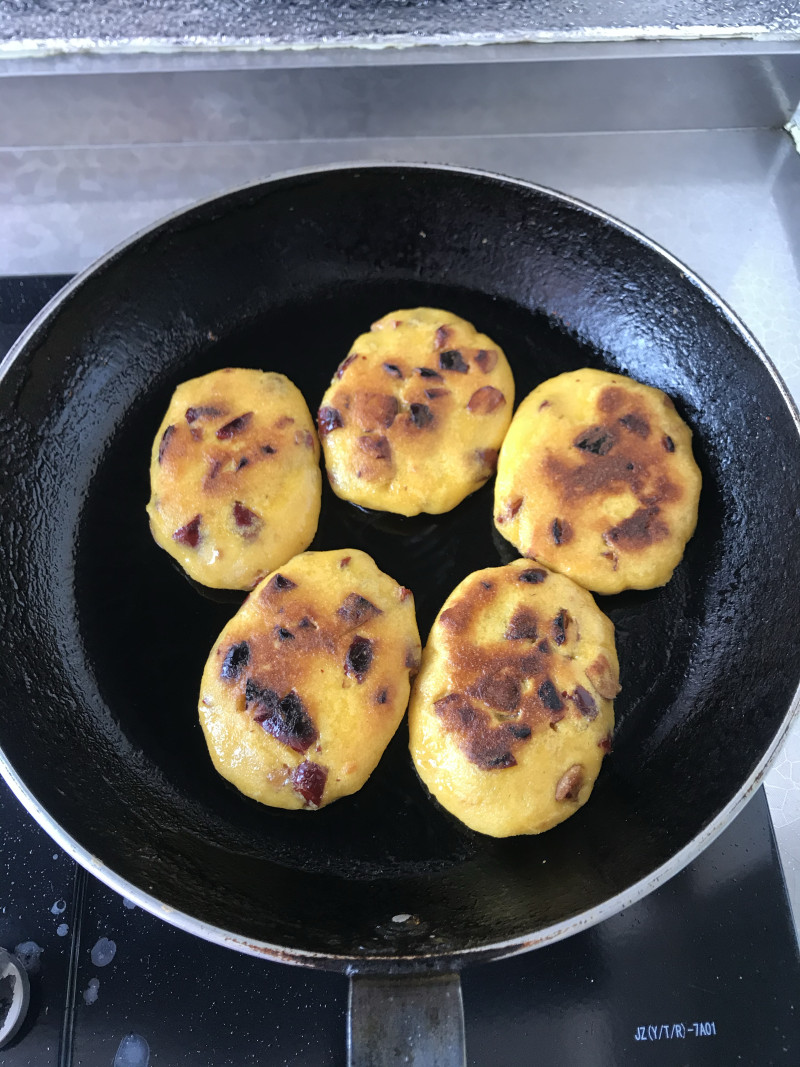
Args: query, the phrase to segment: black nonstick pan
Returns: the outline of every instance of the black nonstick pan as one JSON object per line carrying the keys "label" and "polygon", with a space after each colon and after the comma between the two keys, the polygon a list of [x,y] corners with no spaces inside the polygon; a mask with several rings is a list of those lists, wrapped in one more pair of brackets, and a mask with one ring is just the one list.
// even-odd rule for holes
{"label": "black nonstick pan", "polygon": [[[525,183],[469,171],[420,166],[371,165],[298,173],[234,192],[174,216],[112,254],[64,290],[33,324],[1,367],[0,402],[2,457],[0,740],[2,771],[21,801],[67,851],[113,888],[186,930],[246,952],[355,974],[354,1006],[374,1005],[391,977],[395,1007],[459,1000],[454,981],[430,977],[546,943],[607,917],[674,874],[726,825],[757,785],[792,716],[800,672],[799,438],[796,411],[771,366],[739,322],[699,280],[645,238],[574,200]],[[364,790],[317,813],[270,811],[241,796],[213,771],[197,721],[196,700],[204,658],[242,596],[206,592],[188,582],[150,538],[146,517],[149,447],[173,389],[181,380],[223,366],[251,366],[288,373],[314,409],[352,339],[387,310],[418,305],[442,306],[464,316],[504,347],[515,373],[518,399],[552,374],[586,365],[620,371],[667,391],[694,430],[694,449],[704,477],[698,529],[672,581],[662,589],[597,599],[616,626],[622,674],[614,745],[589,804],[565,824],[540,837],[498,840],[478,836],[451,819],[428,797],[412,770],[402,727]],[[423,638],[446,595],[469,571],[515,558],[513,550],[493,532],[490,484],[445,516],[405,519],[351,508],[326,490],[315,548],[358,547],[414,592]],[[392,1013],[381,1009],[379,1021],[362,1013],[354,1024],[353,1064],[390,1055]],[[416,1063],[435,1063],[440,1052],[419,1046]],[[457,1025],[447,1062],[458,1063]]]}

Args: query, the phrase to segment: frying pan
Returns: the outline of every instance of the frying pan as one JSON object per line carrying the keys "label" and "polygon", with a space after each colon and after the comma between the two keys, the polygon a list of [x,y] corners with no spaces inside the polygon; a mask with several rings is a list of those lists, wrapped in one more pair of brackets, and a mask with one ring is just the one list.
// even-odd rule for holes
{"label": "frying pan", "polygon": [[[447,978],[465,964],[527,950],[607,917],[678,871],[724,827],[755,789],[792,716],[800,671],[800,555],[793,550],[800,511],[800,441],[796,411],[772,366],[739,322],[697,278],[640,234],[568,197],[519,181],[444,167],[373,165],[297,173],[238,190],[175,215],[116,250],[66,288],[39,316],[1,366],[2,506],[0,604],[4,647],[0,668],[2,771],[18,798],[69,853],[112,887],[189,932],[252,954],[355,974],[352,1063],[380,1062],[390,1054],[388,1031],[421,1009],[425,1034],[407,1038],[419,1063],[460,1062],[457,979]],[[698,528],[673,579],[664,588],[597,599],[616,627],[622,674],[614,746],[590,802],[565,824],[541,837],[495,840],[471,833],[438,808],[413,774],[403,727],[361,793],[314,814],[267,810],[240,795],[213,771],[197,721],[196,697],[205,656],[242,597],[194,587],[152,542],[145,517],[149,447],[172,390],[181,380],[230,364],[287,372],[314,408],[353,337],[390,309],[420,305],[443,306],[474,322],[508,352],[520,398],[546,377],[586,365],[622,372],[667,391],[694,430],[694,449],[704,480]],[[448,592],[470,571],[514,559],[515,551],[492,531],[490,483],[449,514],[408,519],[353,508],[325,491],[316,548],[359,547],[414,594],[423,636]],[[449,1007],[444,1031],[428,1025],[438,998]],[[380,1005],[389,979],[395,1014]]]}

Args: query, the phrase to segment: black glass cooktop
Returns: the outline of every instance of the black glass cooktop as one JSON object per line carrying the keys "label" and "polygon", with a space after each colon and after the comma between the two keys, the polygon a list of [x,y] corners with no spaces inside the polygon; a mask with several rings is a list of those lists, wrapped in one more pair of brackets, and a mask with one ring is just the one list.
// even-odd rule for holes
{"label": "black glass cooktop", "polygon": [[[626,911],[567,940],[512,959],[468,968],[462,977],[469,1067],[537,1064],[576,1067],[659,1067],[800,1064],[800,958],[763,788],[725,833],[680,875]],[[0,1053],[2,1067],[248,1067],[345,1065],[346,977],[276,964],[202,942],[131,905],[73,863],[0,783],[0,947],[16,953],[30,974],[31,1002],[21,1031]],[[0,350],[5,351],[26,323],[66,279],[60,278],[0,279]]]}

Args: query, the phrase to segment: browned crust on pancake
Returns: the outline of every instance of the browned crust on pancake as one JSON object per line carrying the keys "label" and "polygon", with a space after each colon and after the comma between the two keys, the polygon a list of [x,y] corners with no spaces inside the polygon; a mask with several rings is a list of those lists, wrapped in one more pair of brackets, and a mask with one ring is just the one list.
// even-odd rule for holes
{"label": "browned crust on pancake", "polygon": [[525,398],[510,427],[500,454],[494,511],[497,528],[523,553],[567,574],[587,588],[611,594],[626,588],[652,588],[668,580],[695,528],[701,478],[691,450],[691,431],[678,415],[671,401],[658,389],[609,373],[586,368],[547,380]]}
{"label": "browned crust on pancake", "polygon": [[[461,343],[465,337],[476,336],[472,326],[462,320],[441,322],[448,313],[429,308],[387,315],[371,328],[402,339],[386,351],[367,335],[357,339],[349,356],[339,367],[317,413],[318,431],[324,445],[329,478],[336,493],[363,505],[412,514],[451,507],[494,474],[498,451],[513,405],[513,379],[508,365],[497,349]],[[447,454],[454,468],[448,471],[448,492],[443,494],[440,463],[433,471],[431,458]],[[452,503],[439,503],[450,496]]]}
{"label": "browned crust on pancake", "polygon": [[[536,601],[538,592],[550,576],[543,568],[511,568],[495,571],[492,580],[477,580],[466,586],[459,598],[438,616],[447,657],[450,691],[434,703],[434,710],[468,759],[484,770],[500,770],[517,765],[515,753],[540,731],[555,728],[566,717],[593,719],[597,713],[596,701],[576,677],[569,689],[559,689],[554,683],[554,656],[574,658],[581,640],[579,623],[566,608],[546,613]],[[501,583],[514,588],[516,596],[504,626],[495,636],[477,638],[478,623],[498,595]],[[606,656],[599,656],[586,673],[593,688],[597,677],[604,690],[619,692],[618,679]],[[549,642],[538,641],[540,635],[549,635]]]}

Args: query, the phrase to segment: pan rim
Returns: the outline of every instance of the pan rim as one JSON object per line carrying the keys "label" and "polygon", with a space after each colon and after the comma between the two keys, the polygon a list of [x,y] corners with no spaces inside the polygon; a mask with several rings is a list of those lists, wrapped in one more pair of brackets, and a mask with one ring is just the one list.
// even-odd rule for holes
{"label": "pan rim", "polygon": [[[800,709],[800,683],[779,728],[748,779],[709,824],[670,859],[641,880],[595,907],[536,932],[452,952],[422,952],[406,956],[387,956],[376,954],[344,955],[293,948],[247,938],[173,908],[126,880],[78,843],[36,799],[0,748],[0,772],[14,795],[51,838],[81,866],[111,888],[155,916],[209,942],[279,962],[353,973],[367,969],[449,967],[456,969],[469,962],[502,958],[555,942],[603,921],[644,897],[678,873],[718,837],[750,799],[774,761]],[[767,353],[740,318],[710,286],[664,247],[622,220],[575,197],[537,183],[491,171],[448,164],[358,161],[290,169],[237,186],[181,207],[133,233],[74,276],[34,317],[0,363],[0,383],[34,338],[76,290],[128,250],[172,222],[223,199],[292,179],[321,177],[328,173],[379,171],[435,171],[488,180],[531,191],[584,212],[624,233],[658,254],[702,292],[745,341],[770,374],[800,436],[800,415],[797,404]]]}

